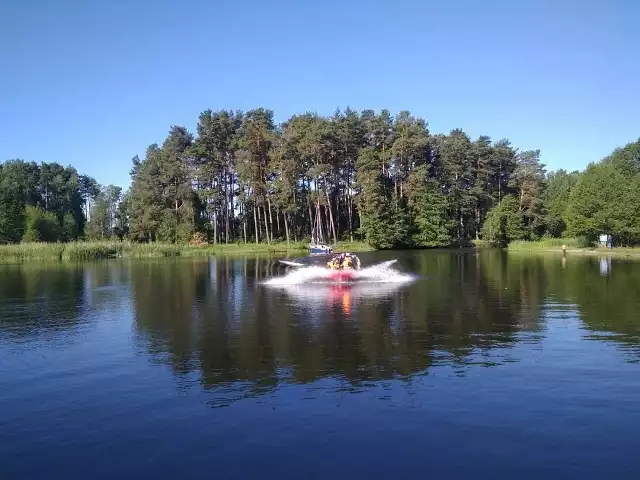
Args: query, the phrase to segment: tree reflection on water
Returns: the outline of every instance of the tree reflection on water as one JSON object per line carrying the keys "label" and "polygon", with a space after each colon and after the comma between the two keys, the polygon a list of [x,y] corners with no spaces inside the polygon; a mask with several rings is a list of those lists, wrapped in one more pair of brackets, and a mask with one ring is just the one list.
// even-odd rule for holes
{"label": "tree reflection on water", "polygon": [[461,375],[469,365],[493,366],[514,360],[505,350],[527,337],[534,342],[546,282],[536,263],[507,266],[502,258],[483,263],[477,255],[410,255],[402,260],[403,268],[426,276],[410,284],[373,284],[333,285],[309,283],[268,289],[261,283],[274,269],[273,262],[263,259],[211,259],[204,261],[142,264],[131,269],[136,324],[149,350],[169,363],[178,375],[198,371],[203,387],[232,398],[268,393],[281,384],[314,382],[326,377],[355,387],[361,382],[406,378],[427,373],[430,368],[440,365],[454,366]]}
{"label": "tree reflection on water", "polygon": [[46,266],[30,265],[2,267],[3,280],[0,284],[0,342],[15,342],[60,340],[81,342],[82,327],[127,314],[133,316],[133,338],[141,355],[149,356],[157,363],[170,366],[177,381],[209,391],[216,406],[247,396],[264,395],[286,385],[330,382],[337,389],[356,389],[393,380],[413,381],[444,366],[456,375],[465,375],[476,366],[494,367],[521,360],[523,352],[544,340],[550,325],[568,320],[575,322],[582,339],[613,344],[628,362],[640,360],[640,263],[608,258],[606,275],[602,275],[599,257],[515,254],[492,250],[484,251],[399,252],[398,270],[420,274],[410,283],[360,283],[345,285],[306,283],[275,288],[264,286],[265,279],[284,273],[277,261],[265,257],[173,259]]}

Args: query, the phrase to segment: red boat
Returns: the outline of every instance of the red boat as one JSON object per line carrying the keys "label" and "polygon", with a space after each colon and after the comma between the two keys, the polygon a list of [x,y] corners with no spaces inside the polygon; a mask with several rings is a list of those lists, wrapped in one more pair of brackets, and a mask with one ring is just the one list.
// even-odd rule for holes
{"label": "red boat", "polygon": [[360,261],[357,256],[349,253],[342,253],[333,257],[326,265],[330,268],[329,279],[338,282],[350,281],[355,279],[356,273],[360,266]]}
{"label": "red boat", "polygon": [[354,279],[356,275],[356,270],[348,268],[346,269],[341,269],[331,270],[329,274],[329,279],[340,282],[345,281],[350,281]]}

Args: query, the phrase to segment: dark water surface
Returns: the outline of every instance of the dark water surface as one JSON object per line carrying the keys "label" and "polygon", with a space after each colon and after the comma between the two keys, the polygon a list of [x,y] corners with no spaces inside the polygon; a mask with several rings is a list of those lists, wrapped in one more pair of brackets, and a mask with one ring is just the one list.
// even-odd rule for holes
{"label": "dark water surface", "polygon": [[640,478],[640,263],[591,257],[514,254],[492,251],[435,252],[391,252],[361,255],[364,265],[398,257],[397,270],[421,275],[414,282],[334,288],[310,283],[278,289],[261,284],[266,278],[286,273],[273,259],[168,259],[149,261],[114,261],[77,265],[0,266],[0,478],[277,478]]}

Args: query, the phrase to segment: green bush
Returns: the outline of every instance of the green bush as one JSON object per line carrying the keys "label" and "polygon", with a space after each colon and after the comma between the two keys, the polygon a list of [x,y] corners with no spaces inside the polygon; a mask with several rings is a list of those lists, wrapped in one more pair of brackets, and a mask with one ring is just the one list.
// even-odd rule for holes
{"label": "green bush", "polygon": [[34,206],[27,206],[25,210],[25,231],[22,240],[24,242],[55,242],[59,240],[61,235],[61,228],[57,218],[53,212],[45,211],[38,207]]}
{"label": "green bush", "polygon": [[522,215],[519,211],[517,201],[512,195],[508,195],[498,204],[488,212],[486,220],[482,227],[482,238],[493,245],[500,246],[505,246],[514,241],[523,240],[526,236],[526,230],[523,223],[523,219]]}
{"label": "green bush", "polygon": [[574,238],[543,238],[536,241],[514,241],[509,244],[508,248],[511,250],[555,250],[560,248],[564,245],[568,248],[579,248],[579,241]]}
{"label": "green bush", "polygon": [[594,247],[595,243],[594,241],[587,236],[585,235],[581,235],[583,236],[578,236],[576,239],[578,248],[590,248]]}

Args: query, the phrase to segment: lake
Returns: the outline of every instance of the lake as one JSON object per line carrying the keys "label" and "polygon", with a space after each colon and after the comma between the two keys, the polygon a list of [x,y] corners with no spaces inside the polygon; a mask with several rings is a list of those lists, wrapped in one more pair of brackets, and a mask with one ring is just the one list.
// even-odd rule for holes
{"label": "lake", "polygon": [[1,266],[0,288],[0,478],[187,478],[200,477],[225,478],[640,478],[640,263],[613,258],[547,254],[510,253],[494,250],[373,252],[360,255],[364,268],[395,258],[398,262],[354,285],[328,285],[300,275],[297,283],[268,280],[294,274],[274,258],[184,258],[149,260],[109,260],[95,263]]}

